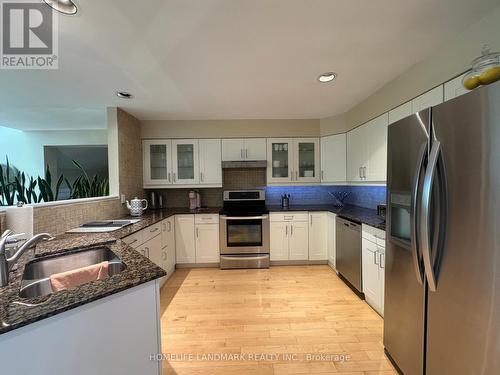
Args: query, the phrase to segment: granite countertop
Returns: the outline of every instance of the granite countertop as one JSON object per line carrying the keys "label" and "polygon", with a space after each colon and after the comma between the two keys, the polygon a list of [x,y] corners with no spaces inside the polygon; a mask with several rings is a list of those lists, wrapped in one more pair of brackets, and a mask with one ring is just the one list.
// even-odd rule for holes
{"label": "granite countertop", "polygon": [[[136,223],[115,231],[104,233],[66,233],[51,241],[44,241],[38,244],[35,251],[29,250],[23,254],[17,263],[17,269],[11,272],[9,285],[5,287],[0,287],[0,334],[5,333],[40,320],[47,318],[119,292],[164,276],[166,272],[131,247],[119,240],[127,236],[176,214],[205,213],[219,213],[220,207],[210,207],[205,209],[193,210],[186,208],[172,208],[148,211],[142,216],[140,221]],[[122,260],[126,267],[123,271],[105,279],[91,282],[72,289],[56,292],[46,296],[31,298],[23,298],[19,296],[22,276],[26,264],[38,259],[89,250],[96,247],[107,247],[112,251]]]}
{"label": "granite countertop", "polygon": [[369,209],[357,206],[350,205],[346,205],[342,207],[339,207],[331,205],[292,205],[287,208],[283,208],[277,205],[272,205],[267,207],[270,212],[304,211],[325,211],[334,213],[341,217],[354,221],[361,224],[366,224],[380,229],[385,230],[385,219],[384,219],[377,215],[377,211],[373,209]]}

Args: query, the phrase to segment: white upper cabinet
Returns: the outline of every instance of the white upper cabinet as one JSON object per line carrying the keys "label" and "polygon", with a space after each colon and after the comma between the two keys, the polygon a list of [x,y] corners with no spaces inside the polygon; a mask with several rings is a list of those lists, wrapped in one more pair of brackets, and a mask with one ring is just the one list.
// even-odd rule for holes
{"label": "white upper cabinet", "polygon": [[222,161],[246,161],[265,160],[267,159],[266,150],[266,138],[243,138],[239,139],[222,139]]}
{"label": "white upper cabinet", "polygon": [[309,212],[309,260],[328,260],[328,217],[327,212]]}
{"label": "white upper cabinet", "polygon": [[290,138],[271,138],[267,140],[267,146],[268,166],[267,170],[268,176],[268,183],[311,183],[320,181],[320,150],[319,138],[300,138],[296,139]]}
{"label": "white upper cabinet", "polygon": [[321,182],[325,183],[346,182],[346,134],[341,134],[322,137],[320,142],[321,160],[321,174],[320,172]]}
{"label": "white upper cabinet", "polygon": [[199,181],[200,185],[222,185],[221,153],[221,139],[199,139]]}
{"label": "white upper cabinet", "polygon": [[389,119],[389,124],[391,124],[411,115],[412,113],[412,103],[413,102],[409,101],[393,109],[388,113]]}
{"label": "white upper cabinet", "polygon": [[382,182],[386,180],[387,146],[387,136],[388,114],[386,113],[349,132],[347,136],[348,163],[347,161],[349,181],[360,182]]}
{"label": "white upper cabinet", "polygon": [[415,98],[411,101],[412,105],[412,113],[416,113],[424,109],[443,103],[443,85],[441,85]]}
{"label": "white upper cabinet", "polygon": [[143,182],[145,188],[171,188],[180,186],[189,187],[203,186],[212,187],[222,187],[221,149],[221,139],[195,139],[179,140],[143,140]]}
{"label": "white upper cabinet", "polygon": [[352,130],[347,133],[347,172],[349,181],[358,182],[363,180],[363,173],[362,168],[366,165],[367,159],[367,152],[366,148],[367,138],[367,132],[365,129],[366,124]]}
{"label": "white upper cabinet", "polygon": [[462,80],[465,75],[465,74],[462,75],[454,79],[449,81],[444,84],[444,100],[447,101],[467,93],[471,91],[463,87]]}
{"label": "white upper cabinet", "polygon": [[293,144],[294,140],[290,138],[275,138],[271,139],[267,139],[267,154],[268,158],[267,173],[268,177],[266,182],[270,183],[284,183],[292,181],[293,163]]}
{"label": "white upper cabinet", "polygon": [[170,140],[143,140],[143,180],[144,186],[159,185],[170,184],[172,180],[172,169],[171,150],[172,144]]}
{"label": "white upper cabinet", "polygon": [[198,147],[198,140],[189,139],[187,140],[172,140],[172,146],[173,154],[172,152],[173,172],[173,183],[178,185],[187,184],[197,184],[199,181],[199,170]]}
{"label": "white upper cabinet", "polygon": [[387,169],[387,146],[388,124],[388,115],[387,113],[374,119],[368,123],[367,131],[368,135],[366,146],[367,148],[367,162],[365,167],[363,176],[365,181],[386,181]]}
{"label": "white upper cabinet", "polygon": [[239,161],[244,160],[244,139],[222,139],[222,161]]}
{"label": "white upper cabinet", "polygon": [[320,182],[320,145],[319,138],[302,138],[294,140],[294,157],[295,181],[300,182]]}
{"label": "white upper cabinet", "polygon": [[244,141],[244,150],[245,160],[249,161],[266,160],[267,158],[267,153],[266,138],[245,138]]}

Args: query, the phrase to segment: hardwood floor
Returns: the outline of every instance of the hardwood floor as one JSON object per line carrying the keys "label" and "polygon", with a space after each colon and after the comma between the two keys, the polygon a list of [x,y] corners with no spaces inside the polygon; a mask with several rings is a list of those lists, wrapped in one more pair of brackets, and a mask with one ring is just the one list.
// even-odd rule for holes
{"label": "hardwood floor", "polygon": [[294,266],[290,267],[273,267],[267,270],[248,270],[186,269],[177,270],[161,290],[161,307],[162,351],[167,359],[163,361],[164,374],[253,374],[257,375],[276,374],[323,374],[338,373],[353,375],[387,375],[396,373],[383,352],[382,337],[383,319],[351,291],[328,266]]}

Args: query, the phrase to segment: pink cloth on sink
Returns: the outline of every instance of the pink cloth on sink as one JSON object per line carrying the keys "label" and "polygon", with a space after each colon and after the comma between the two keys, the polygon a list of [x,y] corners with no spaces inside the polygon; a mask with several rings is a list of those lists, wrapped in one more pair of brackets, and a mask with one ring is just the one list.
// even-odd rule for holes
{"label": "pink cloth on sink", "polygon": [[73,288],[92,281],[103,279],[109,276],[108,270],[109,264],[108,260],[103,262],[80,268],[50,275],[50,279],[51,287],[54,292],[67,289]]}

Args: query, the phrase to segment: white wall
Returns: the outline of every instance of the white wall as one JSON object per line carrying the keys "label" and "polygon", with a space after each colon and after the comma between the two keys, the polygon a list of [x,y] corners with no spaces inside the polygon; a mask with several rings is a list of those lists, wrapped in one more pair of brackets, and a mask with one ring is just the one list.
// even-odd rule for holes
{"label": "white wall", "polygon": [[424,60],[418,63],[401,75],[387,84],[378,91],[344,114],[325,118],[320,121],[321,134],[324,135],[341,133],[360,125],[369,120],[457,76],[470,69],[471,60],[480,55],[483,44],[489,44],[492,51],[500,51],[500,7],[497,7],[494,11],[453,38]]}
{"label": "white wall", "polygon": [[4,127],[0,127],[0,163],[5,163],[5,156],[8,156],[10,164],[31,176],[35,177],[44,175],[44,151],[43,147],[46,145],[107,145],[107,129],[99,130],[53,131],[22,131]]}

